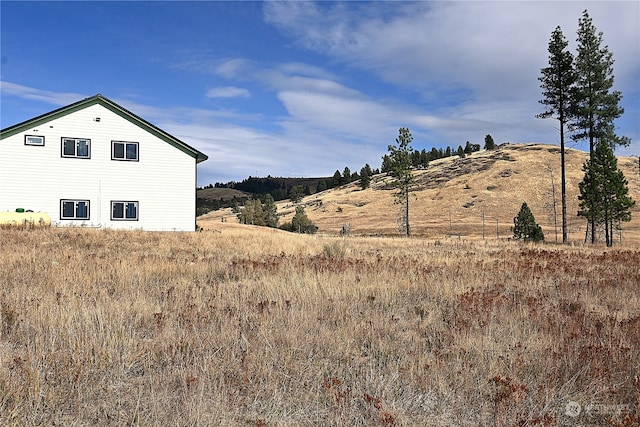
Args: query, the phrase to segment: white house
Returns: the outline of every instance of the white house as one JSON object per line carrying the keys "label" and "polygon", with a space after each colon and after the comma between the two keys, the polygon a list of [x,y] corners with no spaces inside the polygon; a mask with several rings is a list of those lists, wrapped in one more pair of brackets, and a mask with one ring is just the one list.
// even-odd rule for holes
{"label": "white house", "polygon": [[0,211],[14,211],[18,208],[49,213],[53,225],[129,229],[191,231],[196,230],[196,169],[198,163],[207,160],[207,156],[103,96],[99,94],[4,129],[0,130]]}

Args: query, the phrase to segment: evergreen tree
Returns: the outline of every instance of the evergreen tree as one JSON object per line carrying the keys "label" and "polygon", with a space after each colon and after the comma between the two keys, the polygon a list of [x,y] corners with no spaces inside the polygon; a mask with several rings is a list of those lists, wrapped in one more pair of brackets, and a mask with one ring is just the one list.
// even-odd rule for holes
{"label": "evergreen tree", "polygon": [[391,158],[386,153],[382,158],[382,162],[381,167],[380,169],[382,173],[389,173],[391,170]]}
{"label": "evergreen tree", "polygon": [[265,201],[262,207],[264,221],[266,226],[275,228],[278,226],[279,218],[277,214],[277,207],[275,203],[274,198],[268,192],[265,197]]}
{"label": "evergreen tree", "polygon": [[[614,84],[613,67],[613,56],[606,46],[602,46],[602,32],[598,33],[586,9],[579,21],[577,54],[575,59],[576,83],[572,96],[572,112],[574,118],[571,125],[575,132],[572,137],[576,141],[589,140],[589,147],[590,159],[594,156],[595,147],[597,142],[606,140],[611,147],[618,145],[628,145],[630,141],[627,137],[618,137],[615,133],[614,120],[623,115],[624,109],[619,106],[622,96],[620,92],[611,90]],[[592,218],[590,223],[591,241],[595,242],[595,232],[596,224]],[[587,211],[597,211],[598,207],[592,205]],[[598,189],[590,189],[589,193],[596,194]]]}
{"label": "evergreen tree", "polygon": [[408,128],[399,128],[399,135],[396,139],[396,145],[388,145],[389,159],[390,175],[395,178],[394,184],[397,190],[396,197],[396,202],[404,205],[404,207],[401,219],[407,238],[411,235],[409,216],[409,195],[414,189],[414,180],[411,168],[412,164],[411,161],[414,150],[410,145],[413,138]]}
{"label": "evergreen tree", "polygon": [[460,158],[464,158],[465,157],[465,153],[463,148],[461,147],[463,146],[459,146],[457,150],[457,154]]}
{"label": "evergreen tree", "polygon": [[298,203],[303,198],[305,194],[304,187],[301,185],[296,185],[291,188],[289,195],[289,197],[292,203]]}
{"label": "evergreen tree", "polygon": [[565,244],[568,238],[567,227],[566,181],[565,160],[565,128],[571,118],[571,111],[572,107],[571,96],[576,80],[576,74],[573,67],[573,55],[567,49],[568,43],[563,34],[559,25],[552,33],[548,48],[549,56],[549,66],[541,69],[542,74],[539,78],[544,98],[539,102],[547,107],[545,111],[535,117],[544,118],[554,117],[559,121],[561,165],[561,193],[562,215],[562,240]]}
{"label": "evergreen tree", "polygon": [[605,142],[598,142],[594,150],[593,157],[587,160],[582,168],[585,173],[584,179],[579,184],[580,196],[580,209],[577,215],[585,217],[592,226],[591,233],[595,236],[594,226],[604,226],[606,246],[613,246],[613,228],[622,222],[631,221],[631,210],[635,205],[635,201],[628,195],[628,183],[623,174],[617,165],[617,160],[609,144]]}
{"label": "evergreen tree", "polygon": [[464,149],[464,153],[467,155],[471,154],[473,152],[472,145],[470,142],[471,141],[466,141],[466,144]]}
{"label": "evergreen tree", "polygon": [[[421,167],[426,168],[431,160],[435,160],[436,159],[432,157],[432,154],[427,153],[427,152],[424,148],[421,152],[420,165]],[[433,153],[433,148],[432,151]]]}
{"label": "evergreen tree", "polygon": [[411,157],[411,165],[416,168],[420,167],[420,162],[421,156],[420,151],[416,150],[412,152]]}
{"label": "evergreen tree", "polygon": [[257,199],[253,200],[249,200],[245,201],[244,207],[239,210],[237,217],[240,223],[261,226],[265,226],[264,214],[261,201]]}
{"label": "evergreen tree", "polygon": [[333,176],[332,181],[332,187],[337,187],[341,185],[342,177],[342,176],[339,170],[336,170]]}
{"label": "evergreen tree", "polygon": [[544,235],[540,226],[536,222],[533,214],[527,204],[523,203],[518,214],[514,219],[514,234],[513,238],[516,240],[533,241],[544,241]]}
{"label": "evergreen tree", "polygon": [[487,134],[484,139],[485,143],[484,149],[487,150],[494,150],[496,147],[495,141],[494,141],[493,137],[489,134]]}
{"label": "evergreen tree", "polygon": [[575,59],[576,85],[573,94],[574,119],[571,126],[577,131],[572,138],[577,141],[588,139],[591,156],[594,151],[596,142],[601,139],[607,139],[612,147],[619,145],[629,145],[629,138],[616,136],[614,130],[614,120],[618,118],[624,113],[624,109],[618,105],[623,97],[620,92],[611,90],[614,84],[613,67],[614,62],[612,53],[608,50],[608,46],[602,46],[603,32],[596,33],[596,29],[586,9],[579,21],[577,54]]}
{"label": "evergreen tree", "polygon": [[317,192],[321,192],[327,190],[327,184],[325,180],[320,180],[318,183],[317,188]]}
{"label": "evergreen tree", "polygon": [[370,180],[371,174],[371,170],[368,164],[361,168],[360,175],[360,186],[363,190],[369,187],[370,186],[371,178]]}
{"label": "evergreen tree", "polygon": [[318,229],[311,221],[307,216],[304,210],[304,206],[296,206],[296,212],[289,226],[289,231],[298,232],[296,233],[314,234]]}
{"label": "evergreen tree", "polygon": [[428,164],[428,161],[432,160],[436,160],[442,157],[440,151],[434,147],[433,147],[428,156],[426,164]]}
{"label": "evergreen tree", "polygon": [[341,181],[341,184],[347,184],[351,182],[351,172],[349,168],[347,167],[345,167],[343,173]]}

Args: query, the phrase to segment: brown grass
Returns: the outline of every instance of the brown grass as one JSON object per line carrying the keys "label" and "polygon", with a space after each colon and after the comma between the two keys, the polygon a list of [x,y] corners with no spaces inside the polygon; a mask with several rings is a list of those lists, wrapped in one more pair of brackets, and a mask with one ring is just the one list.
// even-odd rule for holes
{"label": "brown grass", "polygon": [[[517,244],[508,242],[357,237],[301,236],[273,230],[228,225],[226,229],[187,234],[103,231],[78,229],[0,230],[0,425],[105,425],[388,426],[392,425],[489,426],[638,425],[640,346],[640,250]],[[577,418],[567,417],[565,406],[572,401],[583,406]]]}
{"label": "brown grass", "polygon": [[[484,215],[484,235],[486,239],[503,239],[512,236],[513,219],[517,214],[523,202],[527,203],[544,232],[547,241],[555,242],[557,229],[558,240],[562,242],[561,219],[560,158],[559,147],[545,144],[509,144],[492,151],[480,151],[464,159],[453,157],[432,162],[427,169],[415,171],[418,189],[410,201],[410,219],[413,233],[418,236],[442,240],[449,238],[482,239]],[[320,233],[338,235],[344,224],[348,224],[355,235],[401,235],[396,222],[401,207],[395,204],[389,178],[384,175],[374,177],[370,188],[363,191],[355,183],[306,197],[303,201],[307,215],[319,228]],[[577,216],[578,208],[578,184],[584,176],[582,167],[588,153],[568,148],[566,158],[567,180],[567,216],[569,240],[574,243],[583,242],[585,235],[585,220]],[[637,202],[631,223],[622,223],[623,232],[615,238],[618,244],[640,246],[640,179],[637,158],[620,157],[617,163],[629,182],[629,193]],[[230,222],[237,222],[230,209],[212,212],[200,218],[200,224],[207,228],[217,228],[223,216]],[[278,204],[278,211],[282,216],[281,222],[290,222],[295,210],[289,201]],[[551,177],[550,169],[554,179],[556,195],[556,214],[554,217]]]}

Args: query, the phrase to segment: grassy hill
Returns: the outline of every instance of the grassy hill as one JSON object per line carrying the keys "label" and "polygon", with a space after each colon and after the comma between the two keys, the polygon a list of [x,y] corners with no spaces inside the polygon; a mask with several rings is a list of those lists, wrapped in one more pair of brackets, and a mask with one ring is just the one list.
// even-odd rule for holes
{"label": "grassy hill", "polygon": [[[450,237],[481,238],[484,234],[485,238],[510,238],[513,221],[523,202],[527,203],[544,231],[547,241],[556,241],[556,231],[561,241],[560,155],[559,146],[531,143],[527,144],[504,144],[492,151],[480,151],[465,158],[451,157],[432,162],[427,169],[414,171],[418,187],[410,202],[410,218],[413,235],[439,239]],[[355,235],[401,235],[397,225],[399,205],[394,204],[394,191],[390,178],[384,173],[373,177],[370,189],[361,190],[357,182],[308,196],[302,200],[308,217],[319,227],[319,233],[338,234],[346,224]],[[584,240],[585,221],[577,216],[578,206],[578,184],[583,178],[582,166],[588,154],[582,150],[568,149],[566,153],[568,231],[571,242]],[[618,165],[628,179],[631,197],[640,201],[640,182],[637,158],[619,157]],[[223,217],[232,224],[236,220],[230,209],[223,209],[200,217],[198,222],[204,228],[219,228]],[[622,240],[640,243],[640,202],[634,210],[632,222],[623,224]],[[291,220],[296,208],[287,200],[277,204],[282,223]],[[554,188],[556,211],[554,215]]]}

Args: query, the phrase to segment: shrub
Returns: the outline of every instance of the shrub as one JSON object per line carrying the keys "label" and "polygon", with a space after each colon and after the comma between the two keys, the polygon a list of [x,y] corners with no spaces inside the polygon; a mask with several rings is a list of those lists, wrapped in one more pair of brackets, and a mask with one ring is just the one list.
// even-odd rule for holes
{"label": "shrub", "polygon": [[521,239],[525,241],[544,241],[544,235],[540,226],[536,222],[534,216],[526,203],[523,203],[518,215],[514,219],[514,234],[513,238],[517,240]]}
{"label": "shrub", "polygon": [[287,231],[300,233],[307,234],[315,234],[318,229],[311,221],[307,216],[304,211],[304,207],[299,205],[296,209],[296,213],[290,223],[283,224],[280,228]]}
{"label": "shrub", "polygon": [[330,259],[343,259],[346,253],[346,249],[343,244],[337,242],[334,242],[323,245],[323,254],[325,258]]}

